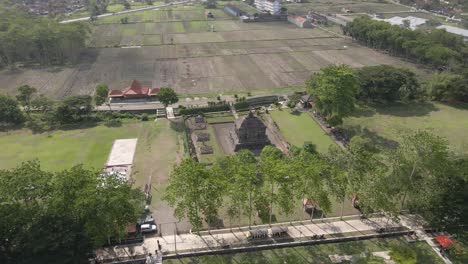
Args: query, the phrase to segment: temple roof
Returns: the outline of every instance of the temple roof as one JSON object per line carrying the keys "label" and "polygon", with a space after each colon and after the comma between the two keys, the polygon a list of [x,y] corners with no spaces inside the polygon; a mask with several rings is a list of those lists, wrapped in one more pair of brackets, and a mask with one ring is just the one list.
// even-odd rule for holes
{"label": "temple roof", "polygon": [[108,96],[111,97],[137,97],[146,96],[157,95],[160,89],[158,88],[151,88],[143,86],[142,86],[140,82],[136,80],[133,80],[130,86],[123,90],[110,90]]}

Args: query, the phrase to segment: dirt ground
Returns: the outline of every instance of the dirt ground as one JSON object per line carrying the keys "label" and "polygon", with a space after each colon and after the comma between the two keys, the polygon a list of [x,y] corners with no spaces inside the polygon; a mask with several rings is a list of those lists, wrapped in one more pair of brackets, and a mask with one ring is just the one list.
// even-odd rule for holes
{"label": "dirt ground", "polygon": [[164,191],[167,185],[171,170],[176,163],[181,160],[184,155],[184,149],[183,145],[182,134],[174,130],[171,125],[171,121],[164,119],[159,119],[156,126],[151,130],[138,136],[138,143],[132,173],[132,178],[135,182],[134,184],[143,189],[145,184],[151,184],[152,190],[152,196],[151,211],[157,223],[161,225],[163,234],[173,234],[176,222],[179,230],[187,230],[191,227],[186,220],[180,222],[173,216],[174,210],[166,202],[161,200]]}
{"label": "dirt ground", "polygon": [[[108,25],[99,32],[99,41],[109,42],[110,48],[96,48],[85,50],[78,65],[68,67],[24,68],[0,71],[0,92],[14,94],[18,86],[28,84],[37,88],[40,92],[55,98],[62,98],[69,95],[92,94],[98,82],[108,84],[111,89],[123,89],[134,79],[140,80],[143,84],[156,87],[169,86],[175,89],[178,93],[188,95],[192,94],[211,96],[221,93],[260,92],[286,87],[303,85],[311,74],[330,64],[345,63],[357,67],[368,65],[391,64],[413,68],[415,67],[398,59],[372,50],[319,29],[302,29],[286,22],[250,23],[228,20],[219,21],[219,31],[209,33],[199,21],[185,21],[181,26],[167,26],[160,30],[157,23],[132,24],[130,29],[125,25]],[[145,41],[149,46],[130,48],[120,48],[121,40],[129,45],[141,44]],[[155,28],[162,32],[150,32]]]}

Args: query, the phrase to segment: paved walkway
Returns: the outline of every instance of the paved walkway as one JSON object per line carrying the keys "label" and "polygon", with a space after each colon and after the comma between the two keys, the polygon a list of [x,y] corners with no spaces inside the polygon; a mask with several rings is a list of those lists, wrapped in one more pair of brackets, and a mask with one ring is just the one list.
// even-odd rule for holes
{"label": "paved walkway", "polygon": [[[194,252],[213,249],[220,249],[227,245],[234,247],[243,245],[247,246],[247,241],[246,236],[249,228],[216,230],[210,233],[202,231],[201,235],[191,234],[169,235],[160,237],[156,236],[145,239],[144,243],[136,245],[126,246],[117,246],[105,248],[96,251],[97,255],[102,259],[110,259],[130,257],[143,256],[149,253],[154,253],[158,246],[158,240],[161,245],[164,254],[168,254],[186,252]],[[376,230],[383,228],[402,227],[402,225],[384,217],[374,217],[376,218],[364,219],[340,220],[332,222],[321,221],[309,222],[299,222],[291,224],[287,223],[282,224],[289,227],[287,240],[290,241],[310,240],[309,238],[314,235],[324,235],[328,237],[339,237],[347,233],[362,233]],[[263,226],[263,228],[268,228],[268,226]],[[253,229],[261,228],[258,226]],[[281,225],[280,223],[273,226]]]}
{"label": "paved walkway", "polygon": [[422,240],[426,242],[441,259],[447,264],[452,264],[452,263],[448,258],[441,254],[441,253],[439,249],[441,248],[435,243],[433,238],[428,235],[425,231],[423,225],[423,220],[413,216],[408,216],[402,215],[400,220],[401,224],[409,229],[414,230],[416,235]]}

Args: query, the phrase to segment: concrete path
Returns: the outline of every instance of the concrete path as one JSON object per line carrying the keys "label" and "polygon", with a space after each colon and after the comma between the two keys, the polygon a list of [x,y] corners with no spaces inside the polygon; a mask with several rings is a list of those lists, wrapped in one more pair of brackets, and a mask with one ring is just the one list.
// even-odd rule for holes
{"label": "concrete path", "polygon": [[452,264],[452,263],[448,258],[441,254],[440,249],[439,251],[440,247],[434,242],[434,239],[427,234],[424,229],[422,219],[416,216],[412,215],[403,215],[401,216],[400,217],[400,223],[404,226],[415,231],[415,233],[420,239],[421,240],[425,241],[442,260],[447,264]]}
{"label": "concrete path", "polygon": [[[180,234],[168,235],[160,237],[157,236],[146,238],[142,244],[127,246],[117,246],[100,249],[95,252],[100,259],[110,259],[143,256],[149,253],[154,253],[158,246],[158,240],[161,245],[164,254],[169,254],[185,252],[194,252],[213,249],[219,249],[228,245],[232,247],[249,246],[246,237],[249,228],[245,227],[243,228],[216,230],[210,233],[202,231],[201,235],[191,234]],[[297,222],[290,226],[290,223],[276,224],[271,226],[276,226],[280,225],[289,227],[287,241],[294,241],[309,240],[312,235],[324,235],[328,237],[340,237],[347,233],[359,234],[384,228],[402,227],[401,224],[392,221],[384,217],[374,217],[376,218],[364,219],[340,220],[332,222],[321,221],[317,222]],[[268,228],[268,225],[261,227]],[[261,228],[258,226],[253,229]],[[271,242],[272,238],[268,238]]]}
{"label": "concrete path", "polygon": [[172,107],[167,107],[166,110],[166,114],[168,119],[173,119],[175,118],[174,111]]}

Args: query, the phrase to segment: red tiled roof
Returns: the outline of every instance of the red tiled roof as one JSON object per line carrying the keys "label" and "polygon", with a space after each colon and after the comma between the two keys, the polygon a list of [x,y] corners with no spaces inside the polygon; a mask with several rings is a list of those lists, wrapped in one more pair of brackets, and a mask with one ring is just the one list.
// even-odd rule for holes
{"label": "red tiled roof", "polygon": [[133,80],[130,86],[123,90],[124,91],[118,90],[110,90],[108,96],[111,97],[138,97],[155,95],[159,92],[159,88],[151,88],[143,86],[142,86],[140,82],[136,80]]}
{"label": "red tiled roof", "polygon": [[149,95],[157,95],[159,93],[160,89],[161,88],[152,88],[151,90],[150,88]]}

